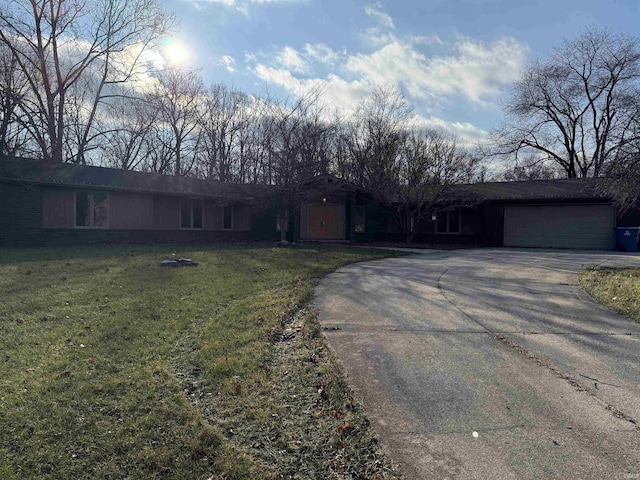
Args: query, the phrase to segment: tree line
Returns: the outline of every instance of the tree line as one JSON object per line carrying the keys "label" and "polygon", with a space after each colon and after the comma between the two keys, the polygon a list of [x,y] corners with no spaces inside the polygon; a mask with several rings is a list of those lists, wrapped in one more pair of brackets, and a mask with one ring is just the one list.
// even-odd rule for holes
{"label": "tree line", "polygon": [[[9,35],[7,26],[18,23],[0,9],[0,19],[5,25],[0,34],[0,57],[2,61],[0,123],[0,154],[42,158],[56,162],[90,163],[128,170],[139,170],[179,176],[187,175],[233,183],[291,184],[324,173],[331,173],[360,185],[379,183],[381,172],[400,171],[401,164],[411,162],[424,173],[429,150],[449,147],[458,160],[469,157],[455,137],[444,132],[420,127],[412,110],[399,92],[391,87],[377,88],[348,118],[330,110],[322,103],[322,89],[317,88],[296,97],[253,96],[221,84],[205,86],[198,71],[165,66],[160,68],[150,64],[143,49],[158,48],[170,22],[161,12],[146,25],[145,44],[141,45],[139,31],[124,44],[116,40],[72,41],[49,25],[49,32],[37,27],[38,41],[30,41],[32,30]],[[99,43],[118,46],[111,53],[93,46]],[[104,0],[110,7],[133,3]],[[135,30],[133,26],[119,25],[116,31]],[[50,1],[41,3],[64,5],[72,2]],[[34,9],[34,18],[39,26],[42,21]],[[472,169],[467,169],[467,181],[473,178]],[[140,5],[133,10],[141,13],[145,9]],[[134,17],[120,16],[123,20],[134,21]],[[68,58],[72,49],[78,58]],[[96,50],[92,52],[80,52],[80,48]],[[136,50],[135,58],[131,57],[130,50]]]}

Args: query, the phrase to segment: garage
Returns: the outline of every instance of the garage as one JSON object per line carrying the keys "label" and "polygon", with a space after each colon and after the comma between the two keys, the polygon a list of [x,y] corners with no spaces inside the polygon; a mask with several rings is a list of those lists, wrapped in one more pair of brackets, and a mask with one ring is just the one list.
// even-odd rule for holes
{"label": "garage", "polygon": [[615,210],[610,204],[555,204],[553,205],[505,205],[504,218],[504,235],[503,240],[504,246],[515,247],[538,247],[588,249],[599,249],[610,250],[614,248],[616,219]]}

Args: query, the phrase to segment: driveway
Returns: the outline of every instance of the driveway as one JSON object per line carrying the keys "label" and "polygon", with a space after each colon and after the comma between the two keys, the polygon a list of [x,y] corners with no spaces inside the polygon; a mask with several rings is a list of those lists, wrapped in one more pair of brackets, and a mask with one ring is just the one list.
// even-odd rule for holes
{"label": "driveway", "polygon": [[570,478],[593,479],[640,479],[640,326],[597,304],[577,286],[577,274],[589,265],[618,266],[640,266],[640,255],[609,252],[582,252],[497,249],[439,251],[348,266],[326,277],[317,288],[315,302],[330,345],[342,362],[357,399],[363,404],[381,440],[407,479],[450,478],[509,479]]}

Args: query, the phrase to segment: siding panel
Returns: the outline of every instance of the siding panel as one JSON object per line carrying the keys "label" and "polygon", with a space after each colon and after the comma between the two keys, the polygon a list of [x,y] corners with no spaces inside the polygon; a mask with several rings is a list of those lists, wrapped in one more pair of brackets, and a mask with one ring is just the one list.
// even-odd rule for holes
{"label": "siding panel", "polygon": [[153,228],[156,230],[180,230],[180,201],[178,197],[160,196],[154,196],[153,205]]}
{"label": "siding panel", "polygon": [[148,230],[153,228],[154,216],[154,201],[152,195],[123,192],[110,192],[110,218],[109,229],[116,229]]}
{"label": "siding panel", "polygon": [[249,231],[251,228],[251,224],[252,210],[250,206],[241,204],[235,204],[233,209],[234,221],[234,231]]}
{"label": "siding panel", "polygon": [[48,228],[73,228],[75,223],[74,216],[74,201],[75,199],[73,190],[48,188],[43,190],[43,227]]}
{"label": "siding panel", "polygon": [[207,231],[223,231],[223,207],[209,202],[205,203],[204,216],[204,229]]}

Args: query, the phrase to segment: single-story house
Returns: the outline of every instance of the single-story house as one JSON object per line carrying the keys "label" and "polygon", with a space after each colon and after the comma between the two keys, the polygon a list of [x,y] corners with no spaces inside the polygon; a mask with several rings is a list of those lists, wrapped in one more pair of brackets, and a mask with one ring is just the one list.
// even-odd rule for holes
{"label": "single-story house", "polygon": [[[114,242],[228,242],[278,239],[284,226],[288,239],[298,241],[342,241],[347,242],[400,241],[404,239],[388,213],[365,189],[327,175],[317,178],[305,186],[305,200],[286,225],[279,224],[274,204],[276,190],[274,186],[237,184],[71,164],[54,164],[24,159],[0,158],[0,245],[68,244]],[[609,199],[598,194],[593,179],[564,179],[520,182],[492,182],[450,187],[439,211],[421,225],[415,240],[421,242],[496,246],[613,249],[615,245],[614,227],[640,225],[640,215],[636,211],[619,216]]]}

